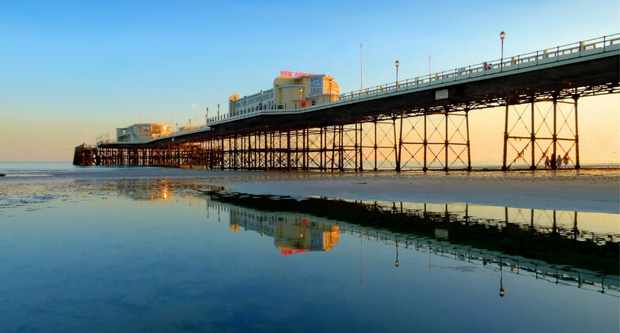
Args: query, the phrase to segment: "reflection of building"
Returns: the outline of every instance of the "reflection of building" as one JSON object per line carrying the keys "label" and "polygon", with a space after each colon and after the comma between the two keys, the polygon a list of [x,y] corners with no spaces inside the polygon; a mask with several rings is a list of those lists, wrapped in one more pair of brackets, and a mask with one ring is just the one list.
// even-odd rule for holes
{"label": "reflection of building", "polygon": [[144,123],[140,124],[135,124],[125,128],[116,128],[117,142],[138,142],[151,140],[165,135],[170,134],[170,130],[167,125],[152,123]]}
{"label": "reflection of building", "polygon": [[297,73],[284,71],[274,81],[272,89],[261,91],[253,95],[245,96],[241,98],[237,95],[232,95],[229,99],[229,111],[230,115],[234,115],[261,110],[274,109],[293,109],[322,104],[338,100],[338,96],[340,91],[338,83],[331,76],[322,74]]}
{"label": "reflection of building", "polygon": [[339,242],[340,231],[338,225],[319,224],[313,223],[305,218],[282,216],[272,218],[265,216],[252,215],[251,211],[231,209],[229,230],[236,233],[242,229],[254,231],[262,235],[266,235],[274,238],[274,244],[280,251],[281,255],[288,255],[310,251],[329,251]]}
{"label": "reflection of building", "polygon": [[155,200],[166,200],[170,198],[171,194],[171,184],[166,180],[132,180],[120,180],[116,182],[118,193],[136,200],[154,201]]}

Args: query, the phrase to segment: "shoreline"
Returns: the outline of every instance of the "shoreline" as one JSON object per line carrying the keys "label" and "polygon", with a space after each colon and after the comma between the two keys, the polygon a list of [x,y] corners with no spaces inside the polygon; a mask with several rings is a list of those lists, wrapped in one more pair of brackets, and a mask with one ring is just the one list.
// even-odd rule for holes
{"label": "shoreline", "polygon": [[230,191],[259,195],[277,195],[304,198],[316,196],[342,199],[440,203],[465,203],[522,208],[572,210],[619,214],[620,210],[620,170],[596,169],[579,170],[499,172],[434,172],[420,173],[370,172],[361,174],[349,173],[288,172],[266,171],[231,171],[166,168],[85,168],[76,170],[24,172],[21,176],[10,175],[0,178],[0,186],[21,183],[40,183],[62,181],[101,181],[119,179],[182,179],[188,181],[195,179],[196,183],[223,186]]}

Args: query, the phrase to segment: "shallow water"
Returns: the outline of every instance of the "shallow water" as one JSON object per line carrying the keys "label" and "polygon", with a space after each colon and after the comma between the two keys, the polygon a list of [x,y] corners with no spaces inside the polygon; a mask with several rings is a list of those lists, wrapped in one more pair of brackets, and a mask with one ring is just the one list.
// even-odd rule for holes
{"label": "shallow water", "polygon": [[[456,241],[467,236],[449,234],[447,228],[436,227],[431,235],[403,233],[291,212],[266,212],[219,202],[199,192],[209,184],[208,178],[49,178],[38,180],[0,182],[0,314],[0,332],[114,332],[129,331],[160,332],[249,331],[280,332],[361,331],[466,331],[475,332],[506,331],[617,332],[619,328],[620,295],[618,277],[577,266],[571,267],[503,252]],[[617,242],[618,214],[535,210],[535,230],[548,234],[555,216],[558,237],[569,239],[576,220],[579,230],[575,244]],[[403,203],[407,209],[439,213],[448,210],[452,216],[477,217],[476,225],[489,229],[508,229],[504,214],[508,212],[510,226],[526,229],[531,221],[523,209],[460,204]],[[468,233],[468,226],[459,232]]]}

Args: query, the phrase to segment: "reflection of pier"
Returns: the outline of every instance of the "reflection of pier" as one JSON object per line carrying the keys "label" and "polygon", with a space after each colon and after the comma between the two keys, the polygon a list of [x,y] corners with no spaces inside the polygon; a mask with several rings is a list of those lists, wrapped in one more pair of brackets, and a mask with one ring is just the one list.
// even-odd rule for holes
{"label": "reflection of pier", "polygon": [[[262,197],[243,195],[234,197],[230,194],[207,198],[207,212],[232,216],[240,226],[249,221],[279,221],[283,223],[305,220],[324,229],[331,225],[337,225],[340,233],[381,242],[395,248],[395,267],[400,265],[399,250],[408,249],[429,254],[429,261],[432,256],[440,256],[475,264],[502,274],[507,272],[520,276],[527,276],[561,285],[566,285],[620,295],[620,281],[618,275],[618,236],[579,230],[579,214],[573,212],[534,210],[521,210],[514,208],[461,205],[447,205],[384,203],[374,202],[370,203],[331,201],[337,207],[326,204],[331,200],[311,199],[294,202],[303,205],[307,201],[315,201],[305,206],[320,206],[321,217],[302,215],[313,209],[298,209],[299,213],[266,212],[249,208],[270,209],[277,207],[281,211],[291,211],[292,199],[275,200]],[[494,209],[504,211],[504,219],[491,217]],[[489,216],[472,216],[471,210],[487,211]],[[273,207],[265,204],[265,200],[276,201]],[[571,227],[567,227],[567,215],[572,217]],[[507,287],[502,285],[500,294],[506,293]],[[528,211],[527,216],[519,214]],[[453,211],[448,210],[455,206]]]}
{"label": "reflection of pier", "polygon": [[393,214],[403,214],[420,217],[431,216],[436,222],[472,224],[480,224],[499,229],[516,228],[523,230],[534,231],[540,234],[546,234],[579,241],[588,241],[603,245],[620,241],[620,230],[617,226],[618,218],[617,214],[596,213],[560,210],[523,208],[475,205],[464,203],[438,204],[368,201],[354,201],[354,203],[366,206],[373,210]]}

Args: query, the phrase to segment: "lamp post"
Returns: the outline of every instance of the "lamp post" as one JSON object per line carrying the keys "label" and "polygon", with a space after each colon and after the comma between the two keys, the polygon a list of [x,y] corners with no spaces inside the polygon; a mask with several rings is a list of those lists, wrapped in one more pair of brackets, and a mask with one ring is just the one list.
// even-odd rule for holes
{"label": "lamp post", "polygon": [[394,263],[394,267],[398,268],[400,265],[399,257],[398,246],[398,240],[395,241],[396,247],[396,255]]}
{"label": "lamp post", "polygon": [[206,107],[205,119],[205,123],[208,127],[209,118],[208,120],[208,107]]}
{"label": "lamp post", "polygon": [[399,60],[395,60],[395,65],[396,81],[396,87],[398,90],[399,84],[399,64],[400,66]]}
{"label": "lamp post", "polygon": [[501,49],[500,66],[500,70],[504,69],[503,68],[503,52],[504,40],[506,36],[506,33],[503,31],[501,31],[499,35],[501,43]]}

